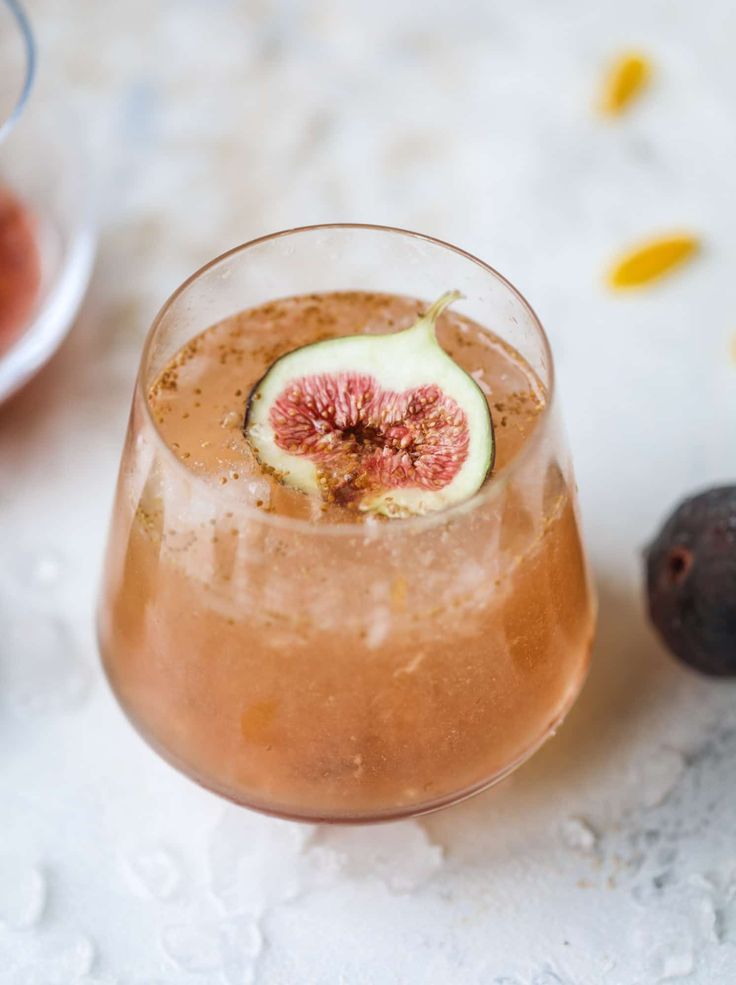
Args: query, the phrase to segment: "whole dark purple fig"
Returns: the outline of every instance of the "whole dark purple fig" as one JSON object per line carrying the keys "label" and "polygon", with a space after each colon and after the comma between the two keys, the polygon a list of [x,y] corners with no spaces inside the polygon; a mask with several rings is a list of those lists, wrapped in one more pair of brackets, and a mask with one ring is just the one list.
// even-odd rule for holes
{"label": "whole dark purple fig", "polygon": [[736,675],[736,485],[709,490],[682,502],[669,518],[647,550],[646,559],[648,600],[651,619],[671,651],[686,664],[706,674],[721,676]]}

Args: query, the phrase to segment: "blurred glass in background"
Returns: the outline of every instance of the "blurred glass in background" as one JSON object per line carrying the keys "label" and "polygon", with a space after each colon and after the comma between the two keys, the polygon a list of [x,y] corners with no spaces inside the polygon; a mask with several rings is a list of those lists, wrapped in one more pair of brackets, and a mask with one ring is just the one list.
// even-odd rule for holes
{"label": "blurred glass in background", "polygon": [[32,88],[36,65],[35,43],[28,19],[16,0],[0,0],[0,401],[6,399],[32,377],[57,349],[75,317],[89,280],[94,252],[91,199],[81,139],[67,106],[44,103],[43,108],[34,106]]}

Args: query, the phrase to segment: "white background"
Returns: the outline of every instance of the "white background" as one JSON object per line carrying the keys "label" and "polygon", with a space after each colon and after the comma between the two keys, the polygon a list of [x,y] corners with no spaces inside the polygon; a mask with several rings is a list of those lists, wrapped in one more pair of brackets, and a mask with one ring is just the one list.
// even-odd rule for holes
{"label": "white background", "polygon": [[[652,985],[663,982],[729,985],[736,977],[736,689],[698,677],[670,661],[645,623],[640,551],[681,496],[736,473],[736,366],[730,353],[736,322],[736,7],[729,3],[557,0],[373,1],[163,0],[33,0],[31,11],[41,46],[42,79],[28,111],[43,114],[59,92],[80,111],[100,190],[100,256],[81,318],[57,359],[0,416],[0,983],[49,985],[195,985],[251,982],[262,985]],[[386,222],[444,237],[488,260],[524,290],[551,334],[579,479],[587,539],[601,596],[600,630],[590,682],[559,735],[508,782],[468,803],[418,822],[351,830],[292,826],[229,808],[160,763],[125,723],[100,674],[93,640],[92,613],[111,495],[138,353],[151,318],[168,293],[201,262],[237,243],[281,227],[331,220]],[[602,279],[611,260],[632,241],[674,227],[703,235],[702,258],[655,289],[624,297],[608,294]],[[593,109],[605,65],[632,44],[651,54],[655,83],[630,114],[618,121],[602,120]]]}

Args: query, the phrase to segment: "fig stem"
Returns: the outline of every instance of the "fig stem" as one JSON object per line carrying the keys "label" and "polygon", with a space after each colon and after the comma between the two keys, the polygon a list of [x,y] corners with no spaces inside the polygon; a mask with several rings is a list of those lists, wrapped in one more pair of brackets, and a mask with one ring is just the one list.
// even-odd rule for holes
{"label": "fig stem", "polygon": [[463,298],[464,296],[459,290],[451,290],[446,292],[431,305],[412,328],[431,335],[432,338],[436,338],[435,332],[437,319],[448,306],[458,300]]}

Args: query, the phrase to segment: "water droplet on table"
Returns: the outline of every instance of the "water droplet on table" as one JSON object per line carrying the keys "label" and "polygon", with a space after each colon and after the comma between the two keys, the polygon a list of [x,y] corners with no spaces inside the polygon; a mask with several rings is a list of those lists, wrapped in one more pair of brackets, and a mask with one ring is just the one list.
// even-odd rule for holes
{"label": "water droplet on table", "polygon": [[246,918],[238,918],[223,925],[221,932],[221,944],[223,959],[222,965],[225,976],[230,985],[252,985],[255,979],[255,966],[263,945],[263,938],[256,922]]}
{"label": "water droplet on table", "polygon": [[545,971],[535,976],[532,980],[532,985],[564,985],[563,979],[559,977],[555,972]]}
{"label": "water droplet on table", "polygon": [[69,936],[60,934],[47,938],[42,938],[34,952],[32,964],[23,969],[24,973],[21,979],[23,985],[75,985],[78,979],[90,973],[95,961],[95,948],[91,939],[84,935]]}
{"label": "water droplet on table", "polygon": [[216,926],[181,925],[166,926],[161,933],[161,943],[164,951],[174,964],[182,970],[193,973],[219,971],[222,967],[222,960],[219,934]]}
{"label": "water droplet on table", "polygon": [[686,764],[683,755],[676,750],[668,748],[661,748],[652,756],[647,758],[634,778],[640,791],[641,804],[646,807],[655,807],[661,805],[679,782],[685,772]]}
{"label": "water droplet on table", "polygon": [[51,551],[37,557],[32,569],[32,577],[36,585],[48,588],[56,585],[60,582],[65,569],[65,562],[63,557],[59,552]]}
{"label": "water droplet on table", "polygon": [[181,867],[178,861],[169,850],[161,846],[140,846],[127,857],[126,862],[136,884],[152,897],[163,900],[171,898],[175,894],[181,883],[182,879]]}
{"label": "water droplet on table", "polygon": [[561,829],[562,838],[567,847],[583,853],[589,854],[595,851],[598,840],[598,836],[590,824],[581,817],[571,816],[562,822]]}
{"label": "water droplet on table", "polygon": [[34,553],[23,553],[15,566],[15,573],[22,587],[38,590],[50,590],[60,584],[66,565],[64,556],[56,549],[50,548]]}
{"label": "water droplet on table", "polygon": [[59,616],[38,610],[23,610],[3,614],[4,633],[0,645],[0,702],[15,714],[30,716],[66,711],[81,703],[86,696],[91,682],[91,669],[79,655],[77,642],[68,623]]}
{"label": "water droplet on table", "polygon": [[644,912],[644,918],[637,928],[636,935],[641,952],[643,969],[647,974],[647,980],[658,983],[687,977],[695,968],[694,941],[701,939],[699,928],[693,925],[694,913],[688,893],[668,896],[664,905],[648,906]]}
{"label": "water droplet on table", "polygon": [[47,892],[47,884],[45,875],[39,866],[22,861],[14,856],[4,855],[0,857],[0,922],[13,931],[34,927],[41,919],[46,904]]}
{"label": "water droplet on table", "polygon": [[692,949],[688,944],[684,943],[673,950],[670,944],[663,944],[650,953],[647,963],[647,969],[655,982],[666,982],[689,976],[695,968],[695,961]]}
{"label": "water droplet on table", "polygon": [[218,923],[172,925],[163,929],[161,940],[164,951],[181,970],[191,973],[221,972],[231,985],[249,985],[254,979],[255,963],[262,949],[262,937],[256,922],[246,917],[238,917]]}

